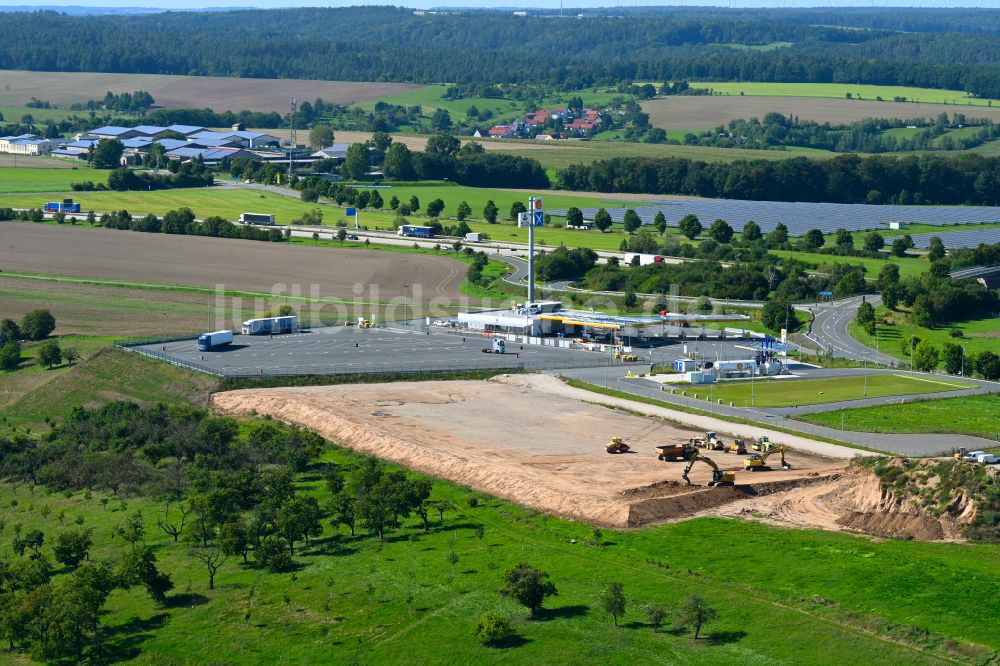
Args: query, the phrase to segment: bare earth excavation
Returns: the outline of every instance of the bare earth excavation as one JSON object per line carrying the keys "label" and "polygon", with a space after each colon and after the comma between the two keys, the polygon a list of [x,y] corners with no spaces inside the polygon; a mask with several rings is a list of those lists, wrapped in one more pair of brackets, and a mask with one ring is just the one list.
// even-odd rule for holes
{"label": "bare earth excavation", "polygon": [[[343,446],[561,516],[614,527],[627,527],[684,518],[703,510],[757,494],[768,493],[818,481],[841,473],[845,462],[796,449],[787,454],[791,469],[762,472],[744,471],[744,456],[717,451],[706,452],[720,468],[736,473],[736,486],[708,487],[712,470],[700,462],[691,469],[691,486],[682,481],[685,462],[659,462],[654,446],[679,442],[704,433],[683,425],[646,417],[552,392],[562,382],[550,376],[500,376],[491,381],[423,382],[240,390],[215,394],[212,406],[228,414],[264,414],[309,428]],[[630,453],[609,456],[605,448],[613,436],[621,437],[630,445]]]}

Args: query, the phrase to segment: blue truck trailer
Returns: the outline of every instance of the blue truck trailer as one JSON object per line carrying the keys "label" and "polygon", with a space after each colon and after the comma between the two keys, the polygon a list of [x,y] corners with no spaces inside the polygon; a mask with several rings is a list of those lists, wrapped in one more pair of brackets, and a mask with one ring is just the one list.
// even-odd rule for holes
{"label": "blue truck trailer", "polygon": [[232,331],[228,330],[221,330],[200,335],[197,342],[197,347],[198,351],[211,351],[220,347],[228,345],[233,341],[234,335]]}

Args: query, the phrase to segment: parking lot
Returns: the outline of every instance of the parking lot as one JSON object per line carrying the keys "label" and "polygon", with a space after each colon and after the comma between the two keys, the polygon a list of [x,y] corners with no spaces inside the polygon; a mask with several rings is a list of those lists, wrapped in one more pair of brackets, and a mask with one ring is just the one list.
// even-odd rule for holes
{"label": "parking lot", "polygon": [[366,329],[338,326],[272,337],[236,335],[232,344],[213,351],[199,352],[194,339],[144,345],[132,348],[141,353],[185,366],[224,376],[380,373],[400,371],[526,368],[545,369],[602,366],[611,362],[608,354],[509,343],[506,354],[481,353],[490,343],[480,338],[402,329]]}

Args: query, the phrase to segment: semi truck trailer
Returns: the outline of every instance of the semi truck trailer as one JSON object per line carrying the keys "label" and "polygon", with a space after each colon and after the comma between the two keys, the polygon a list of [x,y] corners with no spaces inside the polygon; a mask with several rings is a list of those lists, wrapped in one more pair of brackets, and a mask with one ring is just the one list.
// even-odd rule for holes
{"label": "semi truck trailer", "polygon": [[210,351],[217,348],[228,345],[233,341],[234,335],[232,331],[226,330],[222,330],[200,335],[197,342],[197,347],[198,351]]}
{"label": "semi truck trailer", "polygon": [[242,322],[242,334],[247,335],[274,334],[290,333],[299,330],[299,320],[297,315],[253,319]]}

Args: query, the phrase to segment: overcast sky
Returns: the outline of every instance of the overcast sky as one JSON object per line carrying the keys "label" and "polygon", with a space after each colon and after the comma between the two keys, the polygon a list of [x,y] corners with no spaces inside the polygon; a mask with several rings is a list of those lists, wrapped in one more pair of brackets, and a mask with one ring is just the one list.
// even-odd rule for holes
{"label": "overcast sky", "polygon": [[[171,9],[198,9],[206,7],[260,7],[265,8],[288,7],[317,7],[386,4],[420,8],[450,6],[479,7],[529,7],[535,9],[548,7],[559,8],[559,0],[535,0],[529,4],[519,5],[515,1],[451,0],[415,0],[404,2],[397,1],[359,0],[340,2],[325,0],[176,0],[166,3],[161,0],[52,0],[47,2],[27,3],[22,0],[0,0],[0,7],[23,6],[29,4],[51,7],[58,6],[113,7],[150,7],[163,8],[167,3]],[[851,6],[934,7],[975,7],[1000,8],[1000,0],[861,0],[688,0],[671,2],[640,0],[620,0],[616,3],[605,0],[566,0],[566,7],[601,7],[674,4],[684,6],[707,5],[741,7],[847,7]]]}

